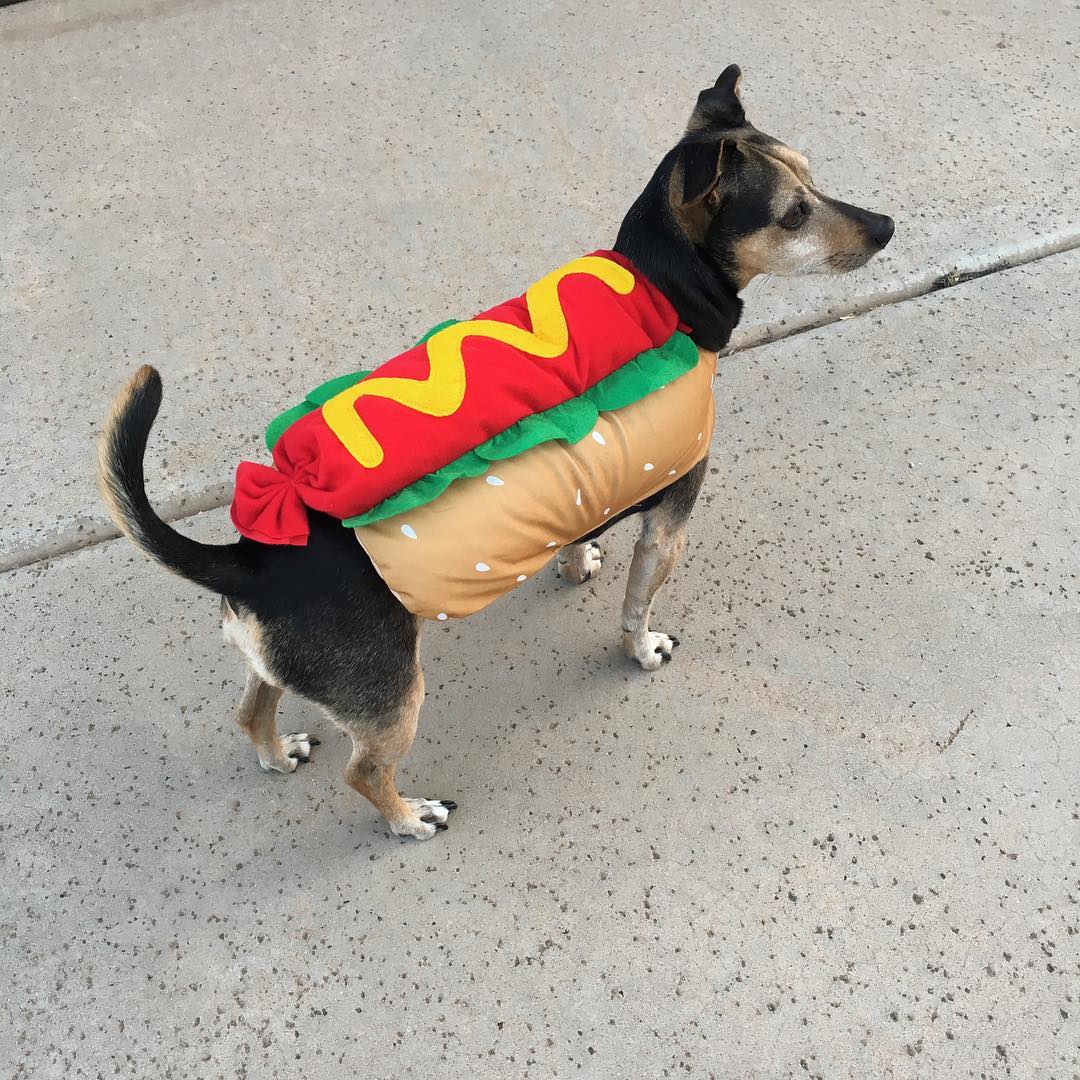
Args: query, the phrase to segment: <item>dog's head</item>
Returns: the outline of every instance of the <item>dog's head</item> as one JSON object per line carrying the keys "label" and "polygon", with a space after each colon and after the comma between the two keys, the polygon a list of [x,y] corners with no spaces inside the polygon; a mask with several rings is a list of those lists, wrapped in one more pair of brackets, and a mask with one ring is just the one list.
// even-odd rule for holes
{"label": "dog's head", "polygon": [[691,243],[720,268],[739,291],[756,276],[846,272],[863,265],[890,242],[894,229],[893,219],[829,197],[815,186],[806,157],[748,123],[740,97],[741,70],[732,64],[720,75],[714,86],[701,92],[668,176],[667,197],[674,218]]}

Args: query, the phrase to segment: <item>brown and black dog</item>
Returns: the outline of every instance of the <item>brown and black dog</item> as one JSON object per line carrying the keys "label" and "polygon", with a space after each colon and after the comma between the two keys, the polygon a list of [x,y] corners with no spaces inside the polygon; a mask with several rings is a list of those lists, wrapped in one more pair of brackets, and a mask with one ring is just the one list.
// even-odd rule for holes
{"label": "brown and black dog", "polygon": [[[275,710],[286,688],[319,705],[354,742],[345,780],[374,804],[396,834],[428,839],[443,827],[454,804],[447,800],[402,798],[395,785],[395,769],[413,742],[425,688],[419,657],[419,621],[394,598],[353,536],[339,521],[311,513],[311,537],[306,547],[276,547],[245,540],[216,547],[184,537],[156,515],[144,494],[143,455],[161,400],[161,379],[151,367],[141,368],[114,402],[100,444],[100,488],[115,523],[145,554],[193,582],[221,595],[225,637],[247,657],[248,677],[237,720],[253,742],[263,769],[292,773],[317,741],[306,734],[278,735]],[[627,257],[672,303],[699,349],[714,353],[726,345],[743,309],[738,294],[756,275],[848,271],[864,264],[891,240],[892,219],[830,198],[815,187],[806,157],[747,123],[739,94],[740,70],[733,64],[699,97],[684,136],[666,155],[623,221],[613,250]],[[669,659],[677,639],[649,630],[650,605],[685,545],[685,529],[707,468],[705,460],[646,502],[625,511],[643,516],[621,616],[626,653],[648,670]],[[594,533],[559,553],[559,572],[570,581],[584,582],[601,563]]]}

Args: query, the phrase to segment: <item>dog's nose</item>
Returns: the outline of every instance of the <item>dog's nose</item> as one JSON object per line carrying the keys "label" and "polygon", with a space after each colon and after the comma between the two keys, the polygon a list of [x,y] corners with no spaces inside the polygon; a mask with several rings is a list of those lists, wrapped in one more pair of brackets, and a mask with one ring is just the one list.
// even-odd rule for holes
{"label": "dog's nose", "polygon": [[880,248],[884,248],[890,241],[895,231],[894,220],[884,215],[875,215],[874,221],[869,228],[869,234],[872,241]]}

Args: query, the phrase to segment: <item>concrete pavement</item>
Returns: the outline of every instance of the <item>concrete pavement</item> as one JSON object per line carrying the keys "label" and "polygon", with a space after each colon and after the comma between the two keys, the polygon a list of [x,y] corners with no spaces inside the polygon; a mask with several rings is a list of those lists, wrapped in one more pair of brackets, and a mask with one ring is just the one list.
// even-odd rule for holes
{"label": "concrete pavement", "polygon": [[[1080,1078],[1080,761],[1077,572],[1079,252],[1044,253],[1079,243],[1075,129],[1077,11],[1039,1],[1038,9],[764,5],[654,12],[623,4],[521,10],[109,0],[93,6],[36,2],[0,11],[6,103],[0,436],[9,507],[0,528],[0,574],[0,771],[8,796],[0,805],[0,1075],[16,1077],[636,1078]],[[402,789],[459,801],[450,830],[427,844],[398,841],[341,779],[347,747],[310,705],[286,697],[281,728],[321,734],[314,761],[290,777],[264,775],[232,721],[242,664],[220,641],[214,600],[146,563],[122,540],[71,547],[107,533],[88,482],[93,439],[111,390],[144,358],[166,372],[166,403],[146,466],[155,498],[175,513],[221,502],[236,458],[255,451],[264,420],[318,379],[387,353],[430,324],[513,292],[564,256],[609,240],[616,218],[681,123],[699,85],[732,58],[744,64],[750,118],[808,152],[823,185],[896,215],[898,236],[876,268],[859,277],[751,288],[741,350],[721,363],[711,472],[680,570],[658,601],[655,626],[683,638],[674,663],[647,677],[620,657],[617,610],[633,537],[627,525],[612,533],[601,577],[575,590],[545,574],[478,617],[425,632],[428,698]],[[1005,260],[1026,264],[928,294],[935,277]],[[218,509],[179,524],[204,539],[232,536]],[[771,341],[853,309],[859,317]]]}
{"label": "concrete pavement", "polygon": [[[314,762],[290,777],[264,775],[228,715],[239,694],[240,662],[220,643],[213,600],[147,565],[120,540],[0,577],[10,679],[2,710],[12,797],[6,809],[7,968],[15,977],[0,1045],[16,1076],[505,1077],[1074,1077],[1077,1073],[1077,844],[1080,828],[1076,571],[1075,304],[1080,257],[1074,252],[731,357],[722,365],[712,472],[684,564],[658,604],[656,625],[684,637],[675,662],[648,678],[618,653],[617,608],[632,539],[625,527],[611,539],[602,578],[576,591],[547,576],[468,622],[433,628],[424,637],[429,696],[403,789],[460,801],[449,831],[426,845],[398,842],[340,779],[347,748],[312,707],[286,698],[282,730],[316,730],[325,738]],[[183,523],[204,538],[230,534],[220,510]]]}

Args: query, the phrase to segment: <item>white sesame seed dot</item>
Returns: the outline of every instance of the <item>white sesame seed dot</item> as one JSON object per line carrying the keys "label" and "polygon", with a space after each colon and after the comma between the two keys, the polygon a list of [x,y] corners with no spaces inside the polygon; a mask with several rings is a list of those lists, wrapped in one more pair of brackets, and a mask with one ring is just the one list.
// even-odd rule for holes
{"label": "white sesame seed dot", "polygon": [[606,515],[610,514],[612,508],[608,507],[604,509],[603,513],[606,517]]}
{"label": "white sesame seed dot", "polygon": [[591,434],[595,442],[602,446],[606,445],[606,442],[602,434],[598,431],[594,430]]}
{"label": "white sesame seed dot", "polygon": [[436,618],[440,621],[445,621],[448,619],[448,615],[443,612],[439,612]]}
{"label": "white sesame seed dot", "polygon": [[655,466],[651,463],[645,463],[644,467],[644,471],[652,471]]}
{"label": "white sesame seed dot", "polygon": [[577,506],[582,506],[581,492],[581,488],[577,488],[576,499],[575,501]]}
{"label": "white sesame seed dot", "polygon": [[553,540],[547,543],[546,546],[548,548],[556,547],[557,546],[557,542]]}
{"label": "white sesame seed dot", "polygon": [[702,437],[702,433],[700,431],[697,436],[697,441],[700,441]]}
{"label": "white sesame seed dot", "polygon": [[491,569],[489,565],[483,562],[478,562],[475,567],[477,571],[482,573],[487,572]]}
{"label": "white sesame seed dot", "polygon": [[404,536],[413,540],[417,539],[417,535],[414,529],[409,524],[401,524],[400,530]]}
{"label": "white sesame seed dot", "polygon": [[496,486],[503,486],[504,482],[501,478],[493,475],[489,475],[486,477],[486,481],[489,485]]}
{"label": "white sesame seed dot", "polygon": [[518,583],[523,582],[527,579],[527,575],[523,574],[519,574],[516,579]]}
{"label": "white sesame seed dot", "polygon": [[676,475],[677,471],[676,469],[671,469],[668,474],[669,476],[674,475]]}

